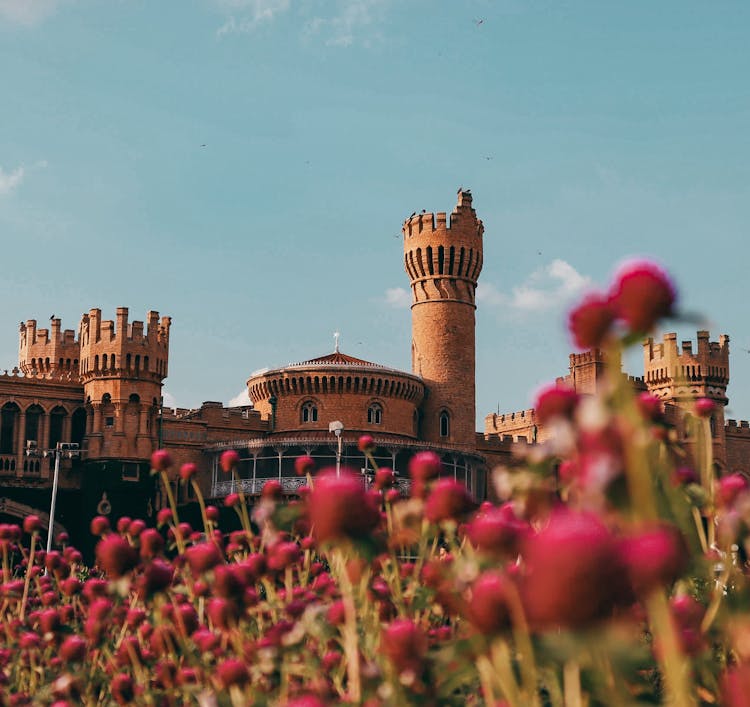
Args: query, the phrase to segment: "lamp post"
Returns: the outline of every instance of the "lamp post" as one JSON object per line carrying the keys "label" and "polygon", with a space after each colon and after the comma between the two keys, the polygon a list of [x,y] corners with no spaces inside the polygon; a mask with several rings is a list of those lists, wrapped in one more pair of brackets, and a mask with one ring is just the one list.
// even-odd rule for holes
{"label": "lamp post", "polygon": [[36,457],[41,456],[45,458],[54,455],[55,460],[53,476],[53,484],[49,518],[46,550],[49,554],[52,548],[53,533],[59,477],[60,461],[63,457],[71,459],[80,455],[79,445],[75,443],[57,442],[55,449],[43,450],[40,452],[37,448],[37,443],[33,440],[27,440],[26,445],[26,455],[29,457]]}
{"label": "lamp post", "polygon": [[334,421],[329,423],[329,432],[333,432],[337,439],[336,469],[337,476],[340,476],[340,468],[342,452],[342,434],[344,427],[343,423],[339,421]]}

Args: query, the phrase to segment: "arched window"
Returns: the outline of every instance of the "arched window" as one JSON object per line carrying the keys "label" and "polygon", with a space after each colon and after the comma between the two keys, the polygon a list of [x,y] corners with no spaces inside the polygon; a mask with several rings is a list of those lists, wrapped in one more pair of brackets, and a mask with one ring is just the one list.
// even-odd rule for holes
{"label": "arched window", "polygon": [[378,425],[382,423],[382,416],[383,410],[381,405],[377,403],[373,403],[369,405],[367,412],[367,420],[369,424],[378,424]]}
{"label": "arched window", "polygon": [[306,401],[302,406],[301,411],[301,421],[304,423],[317,422],[318,418],[318,412],[317,407],[314,402],[310,401]]}
{"label": "arched window", "polygon": [[449,437],[450,433],[450,416],[447,411],[443,410],[440,414],[439,419],[439,432],[441,437]]}

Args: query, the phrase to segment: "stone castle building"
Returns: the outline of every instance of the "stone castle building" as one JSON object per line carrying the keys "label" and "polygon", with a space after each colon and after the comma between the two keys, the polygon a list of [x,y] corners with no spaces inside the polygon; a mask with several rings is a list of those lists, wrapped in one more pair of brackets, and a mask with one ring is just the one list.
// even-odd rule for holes
{"label": "stone castle building", "polygon": [[[453,213],[415,213],[403,223],[404,265],[412,290],[412,372],[400,371],[344,354],[337,346],[331,354],[255,374],[247,380],[251,406],[228,408],[217,402],[206,402],[196,409],[163,409],[162,384],[168,374],[170,318],[148,311],[145,321],[129,321],[128,308],[118,308],[114,320],[104,320],[98,308],[83,315],[77,331],[61,329],[61,321],[53,317],[48,328],[38,328],[35,319],[20,324],[19,366],[0,376],[0,520],[17,519],[33,512],[48,521],[54,458],[26,453],[54,449],[59,441],[80,445],[80,457],[62,459],[56,518],[58,530],[65,528],[77,539],[87,537],[90,518],[101,513],[148,518],[163,504],[160,492],[149,472],[149,456],[158,447],[168,448],[178,464],[196,462],[204,495],[219,503],[234,487],[219,470],[219,455],[229,447],[240,452],[239,482],[247,494],[257,494],[269,479],[277,479],[290,494],[304,481],[294,475],[294,460],[301,454],[311,455],[321,467],[339,463],[371,473],[356,444],[363,432],[375,437],[377,463],[392,467],[405,486],[408,460],[419,449],[433,449],[442,456],[447,472],[463,482],[480,498],[487,494],[487,470],[510,457],[514,447],[543,439],[546,431],[538,427],[533,410],[486,417],[484,432],[475,431],[475,292],[483,261],[483,227],[474,210],[470,191],[460,190]],[[645,377],[632,383],[659,396],[679,426],[695,397],[711,397],[719,404],[712,425],[717,462],[722,470],[750,472],[750,430],[747,423],[723,419],[729,373],[728,337],[710,343],[708,333],[699,331],[697,351],[684,341],[680,352],[673,334],[659,344],[645,343]],[[561,380],[583,393],[594,393],[604,368],[598,351],[570,355],[570,373]],[[191,502],[190,489],[173,481],[175,493],[182,502]]]}

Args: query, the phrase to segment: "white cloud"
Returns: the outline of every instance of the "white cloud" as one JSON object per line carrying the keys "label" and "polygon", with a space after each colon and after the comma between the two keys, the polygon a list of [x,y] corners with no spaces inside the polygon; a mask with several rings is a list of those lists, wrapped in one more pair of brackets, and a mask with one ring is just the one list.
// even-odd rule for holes
{"label": "white cloud", "polygon": [[400,309],[405,308],[409,308],[412,302],[412,297],[410,291],[404,288],[397,287],[386,289],[384,297],[386,304],[393,308]]}
{"label": "white cloud", "polygon": [[31,26],[39,23],[55,13],[62,0],[0,0],[0,19],[16,24]]}
{"label": "white cloud", "polygon": [[25,174],[24,166],[20,166],[9,172],[5,172],[0,165],[0,196],[9,194],[23,182]]}
{"label": "white cloud", "polygon": [[228,407],[236,407],[243,406],[252,405],[252,401],[250,400],[247,388],[243,388],[243,390],[241,391],[228,402]]}
{"label": "white cloud", "polygon": [[163,389],[162,393],[163,403],[163,407],[173,409],[178,408],[176,400],[173,395]]}
{"label": "white cloud", "polygon": [[347,47],[358,41],[367,46],[371,44],[373,38],[377,36],[372,27],[382,19],[383,10],[386,0],[339,0],[338,4],[339,12],[331,17],[316,17],[307,24],[306,30],[308,34],[315,35],[319,34],[325,37],[325,44],[329,46]]}
{"label": "white cloud", "polygon": [[520,312],[539,312],[551,310],[564,303],[572,297],[591,285],[591,279],[581,274],[565,260],[557,259],[551,263],[531,273],[521,285],[513,287],[509,295],[500,291],[493,284],[479,283],[477,290],[477,300],[490,306]]}
{"label": "white cloud", "polygon": [[251,33],[261,24],[271,22],[276,16],[289,10],[290,6],[290,0],[216,0],[219,7],[227,16],[227,21],[216,31],[219,36],[235,33]]}

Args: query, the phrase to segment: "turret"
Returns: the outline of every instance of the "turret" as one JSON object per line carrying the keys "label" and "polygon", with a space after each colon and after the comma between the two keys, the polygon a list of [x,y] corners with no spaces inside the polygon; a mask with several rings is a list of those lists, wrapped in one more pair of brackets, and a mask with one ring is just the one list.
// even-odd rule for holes
{"label": "turret", "polygon": [[89,428],[89,457],[147,458],[152,451],[157,436],[156,419],[163,381],[167,375],[170,317],[159,318],[158,312],[147,312],[147,329],[142,321],[128,322],[128,308],[118,307],[115,321],[102,320],[100,309],[93,309],[83,315],[79,330],[80,352],[80,374],[86,400],[91,413]]}
{"label": "turret", "polygon": [[458,202],[448,220],[446,212],[414,214],[403,224],[405,268],[410,280],[412,295],[412,371],[424,379],[427,389],[427,396],[421,408],[420,432],[423,439],[436,443],[475,447],[475,292],[483,260],[483,225],[473,209],[471,192],[459,189]]}
{"label": "turret", "polygon": [[[691,414],[695,399],[702,398],[712,399],[716,404],[716,410],[711,421],[714,443],[714,456],[720,464],[725,464],[726,454],[724,434],[724,408],[728,402],[726,391],[729,381],[729,336],[721,335],[718,342],[712,342],[708,331],[697,331],[697,350],[693,351],[693,341],[681,341],[681,351],[678,346],[676,333],[665,334],[662,343],[656,344],[651,337],[644,344],[644,362],[645,382],[649,391],[667,403],[677,406],[686,414]],[[683,430],[688,433],[688,426],[682,421]]]}
{"label": "turret", "polygon": [[61,332],[61,319],[53,317],[50,320],[50,329],[37,329],[37,321],[32,319],[21,323],[19,329],[19,367],[25,375],[39,375],[51,377],[70,376],[77,379],[79,362],[79,347],[73,330],[67,329]]}

